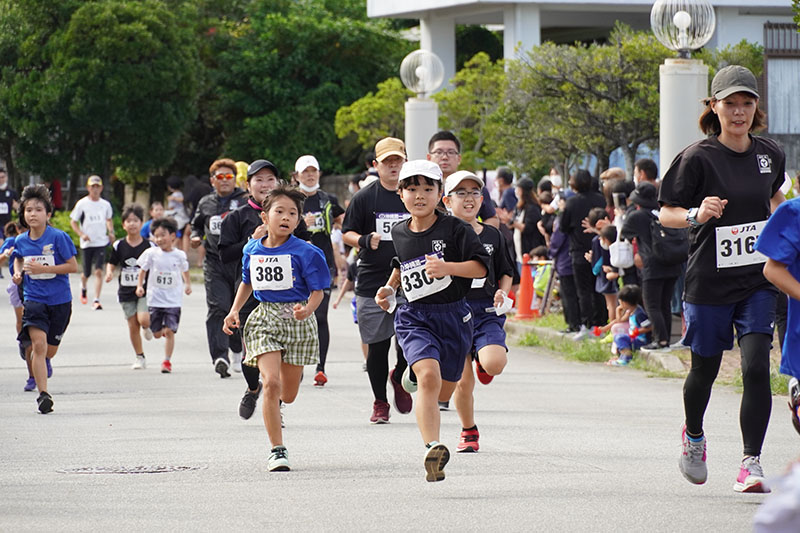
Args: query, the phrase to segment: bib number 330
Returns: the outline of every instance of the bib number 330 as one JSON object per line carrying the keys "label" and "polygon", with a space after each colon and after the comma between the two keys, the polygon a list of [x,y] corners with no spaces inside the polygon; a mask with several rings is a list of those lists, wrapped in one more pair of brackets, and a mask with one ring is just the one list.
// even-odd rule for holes
{"label": "bib number 330", "polygon": [[718,269],[765,263],[767,258],[755,249],[755,244],[761,232],[766,225],[766,221],[757,222],[716,228],[716,261]]}
{"label": "bib number 330", "polygon": [[285,290],[293,288],[293,274],[290,254],[272,256],[268,255],[253,255],[250,259],[250,280],[253,290]]}
{"label": "bib number 330", "polygon": [[429,278],[425,270],[426,258],[423,256],[407,261],[401,264],[401,278],[403,290],[407,300],[412,302],[443,290],[449,286],[452,280],[449,275],[441,278]]}

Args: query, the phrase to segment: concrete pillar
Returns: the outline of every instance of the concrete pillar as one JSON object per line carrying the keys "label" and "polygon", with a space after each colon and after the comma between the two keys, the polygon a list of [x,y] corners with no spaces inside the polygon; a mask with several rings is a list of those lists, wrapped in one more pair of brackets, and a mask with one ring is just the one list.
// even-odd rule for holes
{"label": "concrete pillar", "polygon": [[405,105],[405,145],[408,160],[426,159],[428,141],[438,130],[438,106],[436,102],[427,98],[409,98]]}
{"label": "concrete pillar", "polygon": [[541,30],[540,9],[537,5],[525,4],[515,4],[504,9],[504,59],[513,59],[517,57],[517,48],[523,54],[532,48],[541,44]]}
{"label": "concrete pillar", "polygon": [[420,48],[435,53],[441,60],[444,66],[444,82],[443,87],[450,86],[450,80],[456,75],[456,53],[455,20],[452,18],[441,18],[433,16],[429,16],[420,20],[420,27],[421,33]]}
{"label": "concrete pillar", "polygon": [[698,119],[704,108],[702,100],[708,97],[708,67],[699,60],[674,58],[666,60],[660,67],[660,129],[659,150],[660,154],[659,171],[661,177],[665,174],[676,155],[688,145],[705,137],[698,125]]}

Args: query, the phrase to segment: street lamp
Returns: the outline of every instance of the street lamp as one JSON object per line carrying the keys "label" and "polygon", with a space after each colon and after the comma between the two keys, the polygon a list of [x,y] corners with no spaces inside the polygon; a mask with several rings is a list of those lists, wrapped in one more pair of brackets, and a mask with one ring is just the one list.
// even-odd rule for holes
{"label": "street lamp", "polygon": [[703,138],[703,134],[696,121],[703,109],[703,99],[707,98],[708,84],[708,68],[699,60],[690,59],[691,52],[700,48],[708,42],[714,33],[716,22],[714,9],[708,0],[656,0],[651,10],[650,22],[654,35],[665,47],[678,52],[678,58],[668,58],[660,68],[660,135],[659,146],[661,175],[665,173],[676,155],[688,145]]}
{"label": "street lamp", "polygon": [[403,60],[400,67],[401,80],[408,89],[416,93],[416,97],[410,98],[405,104],[405,143],[408,160],[424,159],[427,153],[427,143],[431,136],[438,131],[438,106],[436,102],[426,96],[439,88],[444,80],[444,67],[440,58],[435,54],[426,50],[417,50],[407,55]]}

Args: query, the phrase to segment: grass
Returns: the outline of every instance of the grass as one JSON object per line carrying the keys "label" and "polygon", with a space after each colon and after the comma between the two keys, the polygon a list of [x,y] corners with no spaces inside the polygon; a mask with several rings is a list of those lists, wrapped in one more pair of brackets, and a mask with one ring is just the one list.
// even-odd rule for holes
{"label": "grass", "polygon": [[[773,395],[784,396],[788,396],[788,387],[789,377],[780,373],[773,369],[770,369],[770,382],[772,393]],[[734,386],[737,390],[742,391],[743,389],[743,383],[741,370],[737,369],[734,375],[731,379],[722,381],[723,384]]]}
{"label": "grass", "polygon": [[611,357],[608,346],[591,341],[576,342],[568,339],[552,339],[548,337],[540,336],[533,332],[527,332],[521,338],[519,344],[523,346],[536,346],[541,347],[564,354],[567,358],[585,362],[605,362]]}

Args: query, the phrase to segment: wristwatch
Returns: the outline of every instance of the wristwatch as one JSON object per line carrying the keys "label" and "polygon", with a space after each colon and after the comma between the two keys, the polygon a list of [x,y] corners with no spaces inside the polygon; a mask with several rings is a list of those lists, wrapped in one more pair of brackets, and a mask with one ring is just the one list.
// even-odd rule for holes
{"label": "wristwatch", "polygon": [[696,218],[699,211],[699,207],[695,207],[688,209],[686,216],[686,220],[691,227],[698,227],[702,225]]}

